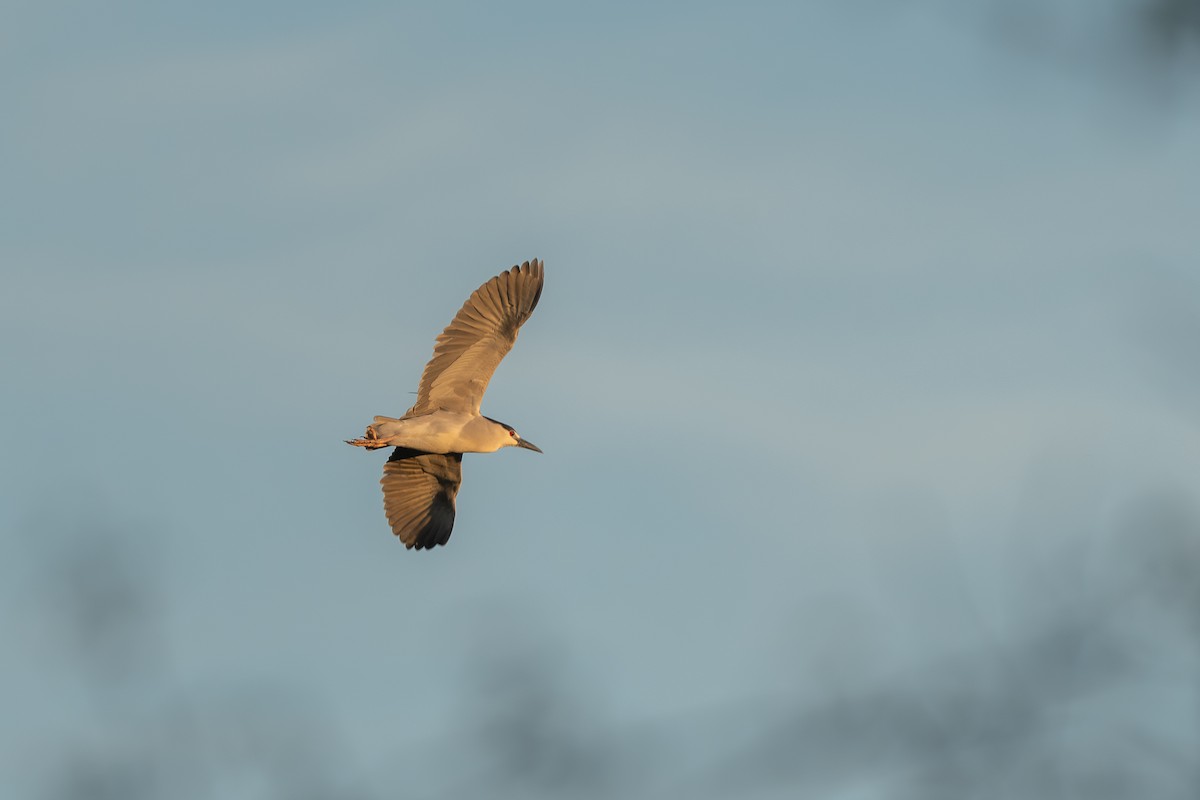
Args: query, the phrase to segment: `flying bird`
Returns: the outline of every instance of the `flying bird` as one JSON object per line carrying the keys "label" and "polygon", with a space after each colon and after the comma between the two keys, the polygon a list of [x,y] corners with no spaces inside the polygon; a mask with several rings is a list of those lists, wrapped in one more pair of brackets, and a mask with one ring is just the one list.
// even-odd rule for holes
{"label": "flying bird", "polygon": [[381,480],[385,512],[393,532],[409,548],[424,549],[446,544],[455,519],[455,500],[461,481],[462,454],[470,452],[489,453],[511,445],[542,453],[538,447],[520,436],[512,426],[480,414],[480,403],[495,369],[514,345],[520,328],[536,307],[543,288],[543,263],[535,259],[513,267],[486,282],[475,291],[436,340],[433,354],[422,375],[415,404],[400,418],[376,416],[362,437],[346,443],[371,450],[394,446]]}

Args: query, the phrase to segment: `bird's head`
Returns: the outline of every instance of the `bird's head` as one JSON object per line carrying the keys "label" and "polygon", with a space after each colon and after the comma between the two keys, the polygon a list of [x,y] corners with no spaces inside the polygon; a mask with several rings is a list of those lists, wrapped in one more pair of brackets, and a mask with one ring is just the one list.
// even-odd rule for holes
{"label": "bird's head", "polygon": [[521,437],[512,426],[506,424],[490,418],[489,420],[504,429],[503,440],[500,447],[513,446],[519,447],[540,453],[544,452],[539,447]]}

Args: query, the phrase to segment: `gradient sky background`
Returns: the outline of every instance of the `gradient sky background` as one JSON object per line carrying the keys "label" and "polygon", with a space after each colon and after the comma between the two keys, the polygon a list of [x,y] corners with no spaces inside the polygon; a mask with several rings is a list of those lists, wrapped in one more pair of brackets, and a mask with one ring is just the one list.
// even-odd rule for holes
{"label": "gradient sky background", "polygon": [[[602,4],[0,3],[0,172],[0,482],[0,587],[6,675],[0,729],[0,795],[87,796],[59,784],[68,765],[136,762],[166,708],[234,706],[320,729],[331,796],[468,796],[490,750],[469,738],[519,686],[556,686],[544,705],[569,737],[585,729],[668,742],[643,796],[701,796],[702,765],[766,718],[755,711],[908,680],[943,659],[1002,650],[1081,598],[1081,583],[1109,581],[1127,560],[1113,538],[1149,506],[1175,508],[1192,534],[1200,456],[1196,344],[1199,338],[1200,110],[1194,42],[1172,56],[1143,51],[1119,3],[1060,4],[1036,18],[989,3]],[[535,256],[547,261],[543,301],[493,382],[483,408],[546,450],[466,457],[454,538],[435,553],[406,552],[388,533],[377,483],[384,458],[344,446],[373,416],[405,410],[436,336],[473,289],[500,270]],[[1197,736],[1196,651],[1178,642],[1153,656],[1153,674],[1103,694],[1094,713],[1188,749]],[[173,786],[169,796],[299,796],[234,777],[220,791]],[[901,797],[883,780],[826,787],[828,797]],[[86,608],[125,608],[88,623]]]}

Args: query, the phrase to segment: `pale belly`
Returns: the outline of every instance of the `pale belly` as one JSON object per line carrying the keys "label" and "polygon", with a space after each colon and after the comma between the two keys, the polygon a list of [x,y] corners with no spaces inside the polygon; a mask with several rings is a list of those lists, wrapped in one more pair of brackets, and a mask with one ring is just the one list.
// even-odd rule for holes
{"label": "pale belly", "polygon": [[408,448],[433,453],[465,452],[470,450],[464,448],[464,430],[475,418],[470,415],[444,411],[406,419],[400,419],[378,416],[370,427],[376,433],[377,437],[388,445]]}

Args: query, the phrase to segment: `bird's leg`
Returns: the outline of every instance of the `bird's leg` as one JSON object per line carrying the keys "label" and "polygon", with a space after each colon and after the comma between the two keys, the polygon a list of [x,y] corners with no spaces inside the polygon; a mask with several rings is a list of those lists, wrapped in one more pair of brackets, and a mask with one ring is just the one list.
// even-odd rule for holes
{"label": "bird's leg", "polygon": [[378,449],[388,446],[380,441],[377,434],[372,427],[368,426],[365,433],[364,437],[352,440],[343,440],[348,444],[355,446],[364,447],[370,450]]}
{"label": "bird's leg", "polygon": [[389,446],[376,440],[365,438],[360,438],[352,440],[343,440],[349,445],[367,448],[369,450],[379,449]]}

